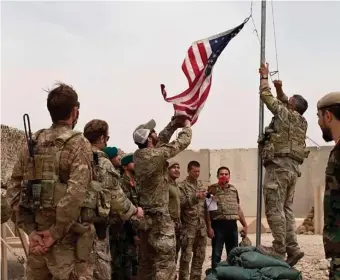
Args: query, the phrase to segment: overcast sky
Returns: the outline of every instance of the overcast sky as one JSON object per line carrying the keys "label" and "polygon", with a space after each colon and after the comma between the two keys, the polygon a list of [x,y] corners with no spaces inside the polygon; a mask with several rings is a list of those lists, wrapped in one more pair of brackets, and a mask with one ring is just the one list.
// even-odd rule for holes
{"label": "overcast sky", "polygon": [[[51,122],[46,106],[46,93],[41,89],[51,87],[57,80],[73,85],[78,93],[81,104],[80,118],[76,129],[83,130],[84,124],[94,118],[105,119],[110,125],[110,145],[116,145],[126,151],[133,151],[135,147],[132,138],[133,128],[153,117],[157,123],[157,132],[165,126],[173,113],[172,105],[164,101],[160,93],[160,84],[165,83],[169,96],[177,94],[187,88],[187,81],[181,69],[181,64],[191,43],[239,25],[250,14],[250,1],[242,2],[59,2],[2,2],[1,23],[1,123],[23,129],[22,115],[29,112],[33,130],[49,126]],[[323,2],[274,2],[274,9],[280,76],[287,94],[302,94],[308,99],[309,107],[306,116],[309,124],[308,136],[324,146],[316,115],[316,102],[323,95],[331,91],[340,90],[340,18],[340,2]],[[208,100],[193,130],[191,149],[209,148],[214,149],[245,148],[256,147],[258,132],[258,98],[260,46],[250,20],[242,31],[228,45],[218,60],[213,73],[213,82]],[[267,7],[267,37],[266,56],[272,70],[276,70],[275,50],[271,6],[269,1]],[[253,17],[260,33],[260,2],[254,2],[253,7]],[[270,120],[271,114],[265,110],[265,126]],[[308,145],[314,144],[307,140]]]}

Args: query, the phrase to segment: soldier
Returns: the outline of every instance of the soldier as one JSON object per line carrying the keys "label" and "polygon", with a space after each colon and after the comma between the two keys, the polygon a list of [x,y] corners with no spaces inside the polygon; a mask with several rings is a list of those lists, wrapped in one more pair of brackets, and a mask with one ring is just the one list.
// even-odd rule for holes
{"label": "soldier", "polygon": [[240,206],[240,201],[237,189],[233,185],[229,184],[230,176],[230,171],[228,167],[223,166],[218,168],[217,173],[218,183],[208,187],[208,192],[212,195],[211,202],[214,201],[218,204],[216,209],[210,211],[211,225],[213,231],[212,246],[212,268],[216,268],[218,263],[221,261],[221,257],[224,244],[228,255],[232,249],[238,246],[238,231],[237,220],[240,220],[243,227],[242,232],[243,237],[245,238],[247,234],[247,224],[242,210]]}
{"label": "soldier", "polygon": [[12,210],[10,206],[7,201],[6,196],[6,189],[5,189],[1,187],[1,221],[0,219],[1,223],[5,223],[10,219],[12,212]]}
{"label": "soldier", "polygon": [[170,215],[175,225],[176,245],[176,255],[175,262],[177,265],[178,254],[180,249],[181,239],[181,230],[180,207],[180,193],[179,189],[178,184],[176,181],[180,176],[180,166],[178,162],[176,161],[170,161],[168,165],[168,172],[169,194],[169,209]]}
{"label": "soldier", "polygon": [[[294,95],[289,100],[285,97],[283,92],[277,91],[278,98],[274,98],[271,93],[268,81],[268,66],[262,64],[259,70],[261,78],[260,89],[260,95],[261,99],[274,116],[271,127],[272,128],[267,134],[262,153],[263,164],[266,170],[263,189],[266,216],[274,239],[272,247],[259,246],[259,250],[263,253],[284,260],[286,253],[288,254],[286,261],[289,265],[294,266],[304,255],[297,242],[295,220],[292,207],[297,178],[301,176],[299,166],[309,154],[305,150],[305,142],[307,127],[307,122],[303,115],[309,106],[307,102],[301,95]],[[288,104],[284,104],[281,100],[285,100]]]}
{"label": "soldier", "polygon": [[202,181],[198,180],[200,173],[200,164],[196,161],[190,161],[187,167],[188,176],[184,181],[179,184],[181,195],[181,206],[182,228],[183,235],[181,243],[181,253],[179,273],[179,280],[189,280],[189,265],[192,256],[192,261],[190,275],[190,280],[201,280],[203,261],[204,263],[207,240],[207,230],[209,238],[213,238],[209,214],[205,202],[206,192],[203,188]]}
{"label": "soldier", "polygon": [[[111,210],[118,214],[122,220],[130,219],[134,213],[138,212],[136,208],[126,196],[120,186],[119,179],[119,174],[117,173],[109,159],[103,151],[106,146],[109,139],[109,125],[103,120],[94,119],[86,124],[84,128],[84,135],[92,145],[92,149],[94,160],[94,164],[93,168],[94,174],[94,179],[103,185],[103,191],[101,194],[101,199],[105,200],[105,204],[101,205],[100,211],[105,213],[108,218]],[[99,280],[111,280],[111,256],[110,252],[108,228],[109,220],[107,219],[102,219],[95,222],[96,233],[97,233],[94,244],[96,256],[95,260],[94,279]]]}
{"label": "soldier", "polygon": [[[116,238],[112,245],[112,250],[114,255],[113,266],[113,274],[112,279],[121,280],[129,280],[136,279],[138,268],[138,258],[137,249],[139,242],[138,231],[137,233],[138,224],[134,221],[125,221],[120,232],[116,234]],[[121,158],[120,163],[121,167],[124,172],[120,180],[122,188],[126,195],[136,207],[138,204],[138,192],[134,177],[134,171],[133,154],[126,154]]]}
{"label": "soldier", "polygon": [[92,175],[91,167],[92,157],[91,145],[80,132],[73,131],[79,117],[79,107],[78,96],[73,87],[60,83],[48,93],[47,106],[53,123],[50,128],[39,130],[34,137],[33,158],[26,146],[22,151],[14,167],[8,187],[8,200],[15,214],[18,225],[29,237],[29,254],[27,262],[27,280],[52,279],[66,280],[75,278],[92,280],[93,272],[93,248],[94,230],[93,223],[82,221],[81,211]]}
{"label": "soldier", "polygon": [[[139,201],[145,212],[145,217],[141,221],[139,229],[140,237],[139,271],[136,278],[140,280],[159,279],[163,279],[174,280],[176,271],[175,260],[175,239],[174,224],[171,219],[169,212],[169,186],[166,181],[167,168],[166,161],[175,156],[180,152],[187,148],[191,141],[192,132],[190,126],[190,120],[179,117],[175,117],[157,137],[155,130],[156,122],[152,120],[145,124],[138,126],[133,133],[133,138],[139,149],[134,154],[135,171],[136,181],[139,188]],[[184,127],[175,140],[169,143],[172,135],[180,127]]]}
{"label": "soldier", "polygon": [[318,123],[323,133],[323,139],[327,142],[334,141],[335,145],[329,156],[326,172],[324,200],[324,225],[323,238],[325,254],[326,258],[331,260],[329,275],[330,280],[340,280],[340,213],[339,209],[340,197],[340,91],[337,92],[333,92],[326,95],[318,101],[317,106]]}
{"label": "soldier", "polygon": [[[112,261],[111,263],[112,279],[121,279],[118,277],[123,277],[122,271],[122,259],[121,259],[124,248],[123,247],[120,239],[123,234],[124,236],[124,221],[120,219],[118,215],[116,215],[114,220],[112,224],[110,225],[109,230],[109,237],[110,249]],[[123,173],[122,169],[120,165],[120,157],[118,148],[114,147],[105,147],[103,150],[111,162],[113,166],[113,168],[119,176],[120,180]]]}

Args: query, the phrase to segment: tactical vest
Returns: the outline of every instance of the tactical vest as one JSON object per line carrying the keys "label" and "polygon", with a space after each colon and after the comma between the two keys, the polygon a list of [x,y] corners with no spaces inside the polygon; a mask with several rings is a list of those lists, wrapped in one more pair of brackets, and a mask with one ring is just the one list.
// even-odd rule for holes
{"label": "tactical vest", "polygon": [[82,220],[86,222],[103,223],[109,223],[110,221],[109,217],[110,213],[111,205],[111,197],[110,186],[105,186],[105,179],[103,175],[105,171],[101,170],[100,162],[100,158],[105,158],[104,152],[98,151],[94,151],[93,154],[93,163],[92,167],[93,173],[93,180],[90,182],[89,189],[85,196],[84,202],[82,206],[81,215]]}
{"label": "tactical vest", "polygon": [[50,141],[39,142],[39,136],[43,133],[44,129],[37,132],[34,137],[34,157],[27,156],[25,159],[23,168],[24,168],[22,185],[20,199],[20,206],[34,212],[38,210],[55,210],[59,202],[64,196],[67,190],[67,179],[63,183],[60,179],[60,170],[59,166],[61,153],[67,142],[82,133],[70,130],[59,136],[55,139]]}
{"label": "tactical vest", "polygon": [[230,185],[224,189],[220,189],[220,187],[216,185],[214,185],[210,187],[210,191],[217,199],[217,210],[213,211],[210,211],[211,219],[214,220],[238,220],[239,218],[239,212],[238,193],[236,188],[232,185]]}
{"label": "tactical vest", "polygon": [[274,116],[270,125],[266,130],[266,139],[262,154],[265,163],[271,160],[275,157],[289,157],[295,160],[300,164],[303,164],[304,159],[308,157],[309,151],[304,150],[306,146],[305,142],[307,127],[307,122],[303,116],[296,112],[292,112],[289,116],[289,120],[288,124],[283,122],[280,118]]}

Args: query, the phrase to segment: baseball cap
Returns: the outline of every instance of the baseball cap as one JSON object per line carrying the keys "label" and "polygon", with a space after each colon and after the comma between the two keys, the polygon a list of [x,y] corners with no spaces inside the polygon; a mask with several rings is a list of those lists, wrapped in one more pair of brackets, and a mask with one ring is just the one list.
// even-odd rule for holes
{"label": "baseball cap", "polygon": [[169,160],[167,161],[168,165],[168,169],[169,169],[175,165],[179,165],[179,162],[174,160]]}
{"label": "baseball cap", "polygon": [[156,126],[156,124],[155,120],[151,119],[149,122],[140,125],[134,130],[133,137],[134,142],[140,144],[144,144],[147,140],[148,137],[152,130],[154,130]]}
{"label": "baseball cap", "polygon": [[318,101],[317,105],[317,109],[319,110],[324,108],[336,105],[340,105],[340,91],[338,92],[332,92],[326,95]]}

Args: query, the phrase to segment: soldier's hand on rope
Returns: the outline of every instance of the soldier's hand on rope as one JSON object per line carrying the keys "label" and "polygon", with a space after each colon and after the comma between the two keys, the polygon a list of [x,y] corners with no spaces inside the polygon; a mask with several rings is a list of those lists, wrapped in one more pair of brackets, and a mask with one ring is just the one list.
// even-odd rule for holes
{"label": "soldier's hand on rope", "polygon": [[261,78],[267,79],[269,74],[269,65],[267,62],[266,65],[262,63],[261,62],[261,67],[259,68],[259,72],[261,76]]}
{"label": "soldier's hand on rope", "polygon": [[282,81],[280,80],[274,80],[273,83],[276,89],[281,89],[282,87]]}

